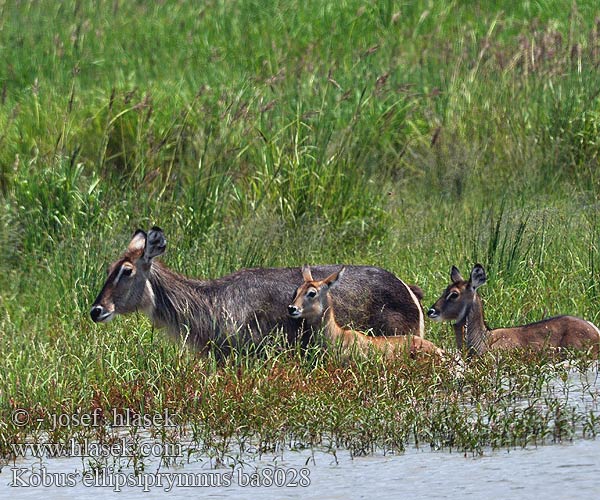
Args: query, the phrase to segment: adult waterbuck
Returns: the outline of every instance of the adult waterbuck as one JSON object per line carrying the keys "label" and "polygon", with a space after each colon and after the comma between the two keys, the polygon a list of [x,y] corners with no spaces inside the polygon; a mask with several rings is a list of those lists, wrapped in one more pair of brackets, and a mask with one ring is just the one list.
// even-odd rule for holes
{"label": "adult waterbuck", "polygon": [[288,313],[293,318],[302,318],[314,329],[322,329],[329,341],[333,343],[339,343],[344,351],[355,349],[364,354],[371,350],[383,352],[385,356],[389,358],[400,352],[408,353],[412,356],[424,353],[442,356],[444,352],[429,341],[417,336],[411,335],[387,337],[381,336],[375,337],[366,335],[365,333],[347,328],[343,328],[337,323],[335,315],[335,308],[332,298],[331,290],[339,286],[340,280],[346,271],[346,267],[343,267],[322,280],[315,280],[312,275],[310,267],[305,265],[302,269],[303,282],[296,291],[293,302],[288,306]]}
{"label": "adult waterbuck", "polygon": [[553,348],[591,349],[593,353],[597,353],[600,339],[600,330],[591,322],[572,316],[560,316],[521,326],[508,328],[490,329],[484,321],[483,304],[476,290],[488,280],[483,266],[478,264],[473,267],[469,280],[465,280],[454,265],[451,270],[451,282],[437,301],[427,312],[428,317],[437,321],[455,321],[454,328],[458,348],[462,350],[464,341],[470,355],[480,355],[489,350],[519,348],[538,350]]}
{"label": "adult waterbuck", "polygon": [[[90,312],[93,322],[106,322],[116,315],[140,311],[145,313],[155,325],[165,327],[173,334],[186,337],[189,343],[200,350],[211,344],[218,346],[226,352],[229,348],[249,343],[260,344],[275,330],[282,330],[288,342],[307,341],[311,332],[302,329],[304,322],[287,314],[287,306],[302,276],[300,268],[284,268],[244,269],[217,279],[204,281],[189,278],[175,272],[156,259],[166,248],[166,240],[161,229],[155,226],[147,234],[141,230],[136,231],[124,254],[109,267],[107,279]],[[352,324],[362,328],[372,328],[388,335],[413,334],[422,336],[424,329],[423,313],[419,301],[423,294],[418,287],[410,287],[391,273],[380,268],[367,266],[347,266],[347,277],[332,296],[339,319],[344,325]],[[337,266],[319,266],[313,269],[316,276],[324,277],[336,270]]]}

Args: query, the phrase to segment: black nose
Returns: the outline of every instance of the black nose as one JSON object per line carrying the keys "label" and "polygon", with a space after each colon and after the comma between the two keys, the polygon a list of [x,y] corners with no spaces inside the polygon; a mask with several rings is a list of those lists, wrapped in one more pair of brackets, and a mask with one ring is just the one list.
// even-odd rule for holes
{"label": "black nose", "polygon": [[288,314],[292,315],[293,314],[297,312],[297,307],[293,305],[289,305],[288,308]]}
{"label": "black nose", "polygon": [[101,306],[100,306],[97,305],[92,307],[90,313],[91,319],[95,322],[97,322],[103,310]]}
{"label": "black nose", "polygon": [[428,317],[433,317],[437,316],[438,313],[437,313],[436,309],[432,307],[427,312]]}

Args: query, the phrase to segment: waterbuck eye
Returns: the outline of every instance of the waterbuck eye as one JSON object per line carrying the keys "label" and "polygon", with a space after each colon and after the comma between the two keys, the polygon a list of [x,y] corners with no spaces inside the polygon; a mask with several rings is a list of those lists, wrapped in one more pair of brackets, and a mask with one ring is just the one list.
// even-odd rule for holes
{"label": "waterbuck eye", "polygon": [[447,298],[450,300],[454,300],[454,299],[458,298],[459,295],[458,292],[454,291],[450,293]]}
{"label": "waterbuck eye", "polygon": [[125,276],[129,276],[132,274],[133,268],[129,267],[123,267],[122,270],[122,275]]}
{"label": "waterbuck eye", "polygon": [[307,295],[308,298],[314,298],[316,295],[316,291],[314,290],[312,290],[308,292]]}

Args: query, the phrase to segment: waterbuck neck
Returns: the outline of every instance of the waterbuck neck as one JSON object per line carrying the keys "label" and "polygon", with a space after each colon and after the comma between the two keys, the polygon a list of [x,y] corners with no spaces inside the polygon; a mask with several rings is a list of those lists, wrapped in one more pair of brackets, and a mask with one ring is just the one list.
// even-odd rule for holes
{"label": "waterbuck neck", "polygon": [[306,319],[309,326],[315,330],[322,330],[331,341],[336,341],[339,337],[344,335],[343,329],[337,324],[333,309],[333,302],[329,292],[327,292],[325,297],[321,297],[320,301],[321,301],[322,314],[318,317],[314,317],[311,319]]}
{"label": "waterbuck neck", "polygon": [[199,314],[201,310],[209,310],[210,307],[200,290],[206,287],[206,282],[188,278],[175,272],[158,262],[153,262],[150,271],[148,281],[153,299],[152,310],[150,316],[153,322],[166,327],[174,333],[184,333],[183,330],[203,330],[207,325],[200,324],[205,315]]}
{"label": "waterbuck neck", "polygon": [[330,340],[336,340],[343,332],[342,328],[336,322],[333,310],[333,306],[332,301],[328,294],[327,298],[326,307],[323,317],[322,322],[322,326],[324,327],[327,334],[330,338]]}
{"label": "waterbuck neck", "polygon": [[454,328],[457,341],[458,348],[462,349],[463,339],[466,344],[469,354],[482,355],[487,349],[489,330],[484,320],[482,301],[476,293],[473,300],[467,309],[463,318],[454,324]]}

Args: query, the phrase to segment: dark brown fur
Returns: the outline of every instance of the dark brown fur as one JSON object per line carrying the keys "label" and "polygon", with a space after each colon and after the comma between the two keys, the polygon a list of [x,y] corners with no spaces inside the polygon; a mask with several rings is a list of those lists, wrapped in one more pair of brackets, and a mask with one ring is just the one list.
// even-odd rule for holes
{"label": "dark brown fur", "polygon": [[[156,325],[165,327],[174,334],[185,336],[191,344],[202,350],[210,341],[224,347],[235,346],[249,342],[259,344],[277,329],[282,330],[290,343],[309,336],[301,321],[288,316],[287,307],[302,277],[301,268],[274,268],[244,269],[214,280],[199,280],[188,278],[171,270],[153,258],[165,252],[166,240],[159,228],[154,228],[147,236],[141,231],[136,232],[125,254],[111,266],[107,281],[94,303],[91,312],[93,321],[105,321],[117,314],[124,314],[138,310],[145,312]],[[380,268],[367,266],[347,266],[347,277],[332,297],[341,324],[375,331],[387,335],[420,334],[422,322],[422,312],[411,296],[405,284],[391,273]],[[317,266],[312,269],[316,277],[324,278],[340,266]],[[124,266],[133,268],[131,275],[126,276],[121,271]]]}
{"label": "dark brown fur", "polygon": [[443,351],[429,341],[418,336],[410,335],[385,337],[381,336],[377,337],[369,336],[360,331],[347,328],[341,328],[337,322],[335,315],[335,307],[332,300],[332,291],[339,286],[346,271],[345,267],[321,280],[314,280],[310,266],[305,266],[302,270],[304,280],[297,290],[294,300],[288,307],[288,311],[291,316],[305,319],[310,326],[316,330],[322,330],[331,343],[340,343],[345,352],[356,348],[365,355],[371,350],[383,352],[386,357],[391,358],[401,352],[408,353],[413,357],[426,354],[443,357]]}

